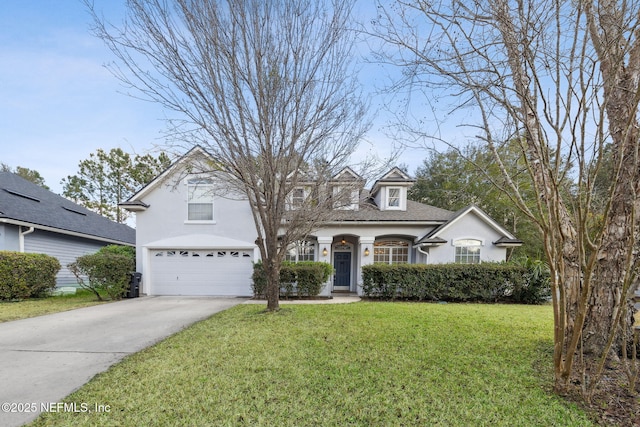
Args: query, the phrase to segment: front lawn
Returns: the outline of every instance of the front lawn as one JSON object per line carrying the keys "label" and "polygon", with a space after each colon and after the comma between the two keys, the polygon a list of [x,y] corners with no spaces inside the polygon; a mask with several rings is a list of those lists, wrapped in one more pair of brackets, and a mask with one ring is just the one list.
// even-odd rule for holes
{"label": "front lawn", "polygon": [[583,411],[552,394],[552,311],[548,306],[394,303],[363,302],[343,305],[287,305],[277,314],[265,314],[262,306],[241,305],[205,320],[149,349],[129,357],[65,399],[93,410],[99,404],[102,412],[63,412],[44,414],[33,425],[168,426],[235,425],[291,426],[317,425],[391,426],[586,426],[591,424]]}
{"label": "front lawn", "polygon": [[43,298],[36,298],[13,302],[8,302],[0,301],[0,322],[3,322],[27,318],[89,306],[103,303],[103,301],[98,301],[94,293],[84,290],[79,290],[76,294],[72,295],[54,296]]}

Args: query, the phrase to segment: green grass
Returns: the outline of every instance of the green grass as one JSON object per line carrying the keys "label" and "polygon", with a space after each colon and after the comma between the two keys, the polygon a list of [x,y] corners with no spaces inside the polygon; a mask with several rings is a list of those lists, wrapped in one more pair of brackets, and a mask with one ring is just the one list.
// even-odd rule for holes
{"label": "green grass", "polygon": [[241,305],[199,323],[151,348],[129,357],[64,400],[89,405],[109,405],[110,413],[51,413],[42,415],[33,425],[40,426],[124,426],[143,425],[166,426],[318,426],[581,426],[592,425],[584,412],[551,393],[552,314],[549,306],[388,303],[362,303],[341,305],[286,305],[278,314],[265,314],[261,306]]}
{"label": "green grass", "polygon": [[0,323],[3,322],[27,318],[89,306],[104,303],[97,300],[95,294],[85,290],[79,290],[76,294],[72,295],[56,296],[30,299],[14,302],[0,302]]}

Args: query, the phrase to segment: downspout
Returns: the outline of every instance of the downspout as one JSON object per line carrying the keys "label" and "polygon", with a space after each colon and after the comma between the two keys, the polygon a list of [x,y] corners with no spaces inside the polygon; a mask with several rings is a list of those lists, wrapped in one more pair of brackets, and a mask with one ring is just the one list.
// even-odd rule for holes
{"label": "downspout", "polygon": [[428,263],[429,257],[429,253],[424,251],[422,248],[422,245],[417,245],[414,247],[418,250],[417,251],[425,255],[427,259],[427,263]]}
{"label": "downspout", "polygon": [[33,233],[35,230],[33,226],[30,227],[25,231],[22,230],[22,226],[20,226],[19,231],[19,252],[24,253],[25,247],[24,236],[28,234]]}

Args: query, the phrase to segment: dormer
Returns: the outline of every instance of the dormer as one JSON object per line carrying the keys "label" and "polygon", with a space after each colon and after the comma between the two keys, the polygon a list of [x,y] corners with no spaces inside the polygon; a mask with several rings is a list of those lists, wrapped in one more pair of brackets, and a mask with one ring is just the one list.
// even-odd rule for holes
{"label": "dormer", "polygon": [[406,211],[407,207],[407,194],[408,188],[412,186],[415,181],[399,168],[395,167],[374,183],[371,194],[380,210],[393,210]]}
{"label": "dormer", "polygon": [[329,183],[329,194],[333,202],[333,208],[340,210],[359,210],[360,194],[364,186],[365,180],[358,174],[349,167],[346,167],[332,177]]}

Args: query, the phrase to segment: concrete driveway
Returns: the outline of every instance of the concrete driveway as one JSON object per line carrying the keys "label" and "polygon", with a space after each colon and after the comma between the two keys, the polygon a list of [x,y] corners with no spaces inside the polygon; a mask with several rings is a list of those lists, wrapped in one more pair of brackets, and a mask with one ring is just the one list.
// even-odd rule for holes
{"label": "concrete driveway", "polygon": [[144,297],[11,322],[0,323],[0,419],[0,426],[19,426],[36,418],[43,408],[57,407],[53,405],[87,382],[95,375],[105,370],[126,356],[150,346],[196,322],[245,301],[240,298],[190,297],[168,297]]}

